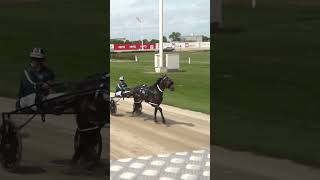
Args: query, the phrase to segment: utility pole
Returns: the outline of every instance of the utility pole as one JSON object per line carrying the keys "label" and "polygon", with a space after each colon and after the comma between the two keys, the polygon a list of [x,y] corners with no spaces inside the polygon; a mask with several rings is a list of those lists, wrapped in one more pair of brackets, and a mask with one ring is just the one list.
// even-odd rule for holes
{"label": "utility pole", "polygon": [[137,21],[140,23],[140,27],[141,39],[141,46],[142,44],[141,50],[144,51],[143,35],[143,18],[141,17],[136,17]]}
{"label": "utility pole", "polygon": [[252,8],[255,9],[256,5],[256,0],[252,0],[252,1],[251,5],[252,3]]}
{"label": "utility pole", "polygon": [[159,48],[160,62],[160,66],[162,69],[163,65],[163,0],[159,0]]}
{"label": "utility pole", "polygon": [[155,71],[158,73],[167,73],[167,68],[164,60],[163,59],[163,0],[159,0],[159,54],[156,54],[155,57]]}
{"label": "utility pole", "polygon": [[223,28],[223,0],[213,0],[212,4],[213,10],[213,12],[211,14],[211,19],[213,19],[212,24],[213,22],[213,31],[217,31],[219,29]]}

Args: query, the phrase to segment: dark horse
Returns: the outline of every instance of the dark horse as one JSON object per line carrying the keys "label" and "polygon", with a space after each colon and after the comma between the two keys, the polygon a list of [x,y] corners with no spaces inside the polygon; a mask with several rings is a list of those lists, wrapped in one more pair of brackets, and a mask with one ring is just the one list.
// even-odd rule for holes
{"label": "dark horse", "polygon": [[174,83],[168,76],[164,75],[156,81],[153,85],[149,86],[145,85],[141,85],[134,88],[128,93],[128,97],[133,96],[134,99],[133,114],[137,113],[140,114],[142,109],[142,101],[144,101],[149,104],[155,108],[154,113],[154,120],[157,124],[157,113],[158,109],[160,111],[163,123],[166,123],[165,119],[163,115],[162,109],[160,106],[163,100],[163,93],[165,89],[170,89],[168,90],[174,91]]}
{"label": "dark horse", "polygon": [[[72,159],[72,163],[77,163],[81,157],[93,167],[92,165],[96,165],[99,162],[101,153],[102,146],[101,129],[105,124],[110,123],[109,112],[109,104],[110,100],[109,93],[109,74],[96,74],[98,75],[91,76],[82,81],[75,83],[63,84],[63,93],[56,97],[39,101],[35,104],[27,107],[21,108],[17,107],[17,109],[11,112],[6,113],[2,113],[2,124],[0,128],[0,160],[4,167],[8,169],[14,169],[19,166],[19,163],[21,159],[22,147],[20,130],[28,124],[35,116],[40,114],[44,122],[45,120],[45,114],[52,114],[58,115],[67,114],[75,114],[76,116],[77,129],[74,142],[75,144],[74,148],[75,152]],[[31,118],[30,118],[18,127],[14,122],[10,120],[10,116],[16,114],[33,114]],[[57,90],[54,90],[56,86],[52,85],[51,90],[57,92]],[[31,112],[31,107],[36,107],[37,110]],[[41,94],[39,94],[39,97],[43,98]]]}
{"label": "dark horse", "polygon": [[86,94],[82,96],[78,96],[73,102],[73,106],[76,116],[76,120],[78,128],[75,137],[75,154],[73,155],[72,162],[75,163],[79,160],[81,156],[85,158],[86,161],[90,161],[94,163],[98,162],[100,158],[102,141],[100,132],[102,127],[106,124],[110,124],[109,110],[110,108],[109,101],[110,103],[109,90],[109,78],[106,74],[103,76],[97,75],[89,77],[81,82],[76,84],[77,91],[84,92],[92,90],[91,93]]}
{"label": "dark horse", "polygon": [[99,161],[102,149],[102,140],[100,132],[102,127],[106,124],[110,124],[109,110],[110,108],[109,79],[109,75],[106,73],[102,75],[98,74],[89,77],[79,82],[66,84],[65,96],[58,97],[54,100],[45,101],[41,106],[47,114],[49,112],[56,114],[62,114],[68,111],[76,115],[77,130],[75,135],[74,144],[75,142],[74,148],[75,152],[72,159],[73,164],[77,163],[82,156],[87,162],[97,163]]}

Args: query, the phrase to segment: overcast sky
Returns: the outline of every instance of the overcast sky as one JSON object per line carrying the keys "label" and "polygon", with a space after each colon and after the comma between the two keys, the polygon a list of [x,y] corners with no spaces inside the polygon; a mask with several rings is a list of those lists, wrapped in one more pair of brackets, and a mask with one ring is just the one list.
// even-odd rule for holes
{"label": "overcast sky", "polygon": [[[139,40],[141,35],[140,30],[140,26],[136,18],[138,16],[143,18],[144,34],[143,32],[144,39],[158,39],[159,27],[159,0],[111,0],[111,8],[110,6],[111,16],[110,20],[111,26],[110,32],[111,34],[111,38],[126,38],[132,40]],[[210,36],[210,0],[164,0],[164,35],[168,37],[172,31],[179,32],[183,35],[190,35],[190,34]]]}

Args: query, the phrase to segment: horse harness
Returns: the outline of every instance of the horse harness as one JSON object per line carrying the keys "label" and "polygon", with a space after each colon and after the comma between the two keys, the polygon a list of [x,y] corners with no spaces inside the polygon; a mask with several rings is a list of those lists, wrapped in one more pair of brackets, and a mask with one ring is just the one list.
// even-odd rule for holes
{"label": "horse harness", "polygon": [[[145,102],[151,105],[152,106],[158,106],[160,105],[149,101],[151,97],[155,94],[154,91],[151,90],[150,87],[149,87],[145,84],[144,84],[139,88],[138,93],[139,91],[139,96],[144,96]],[[155,89],[161,93],[163,93],[164,89],[163,91],[159,86],[159,84],[156,85],[157,88]],[[141,100],[137,102],[133,102],[136,104],[140,104],[142,101]]]}

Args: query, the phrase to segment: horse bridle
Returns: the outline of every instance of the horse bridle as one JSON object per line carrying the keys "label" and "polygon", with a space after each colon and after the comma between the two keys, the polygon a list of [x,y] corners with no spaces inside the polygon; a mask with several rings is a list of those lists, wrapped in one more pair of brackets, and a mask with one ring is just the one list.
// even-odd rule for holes
{"label": "horse bridle", "polygon": [[110,96],[109,91],[104,88],[104,83],[101,83],[99,89],[96,90],[95,94],[94,98],[95,97],[96,100],[101,92],[103,96],[103,98],[105,101],[110,101]]}
{"label": "horse bridle", "polygon": [[[158,83],[157,82],[157,87],[160,92],[164,92],[165,91],[160,88]],[[162,78],[160,82],[168,78],[167,76],[166,76]],[[168,87],[169,88],[172,86],[173,82],[172,81]]]}
{"label": "horse bridle", "polygon": [[[109,91],[104,88],[104,84],[102,83],[101,82],[99,89],[98,88],[95,92],[94,98],[95,98],[96,100],[101,92],[103,96],[103,100],[108,101],[110,101]],[[100,127],[97,125],[93,126],[95,127],[91,127],[83,129],[78,128],[76,129],[80,132],[86,132],[99,129]],[[89,121],[89,123],[95,124],[97,122],[93,121]]]}
{"label": "horse bridle", "polygon": [[161,92],[165,91],[161,89],[157,83],[157,87],[160,92]]}

